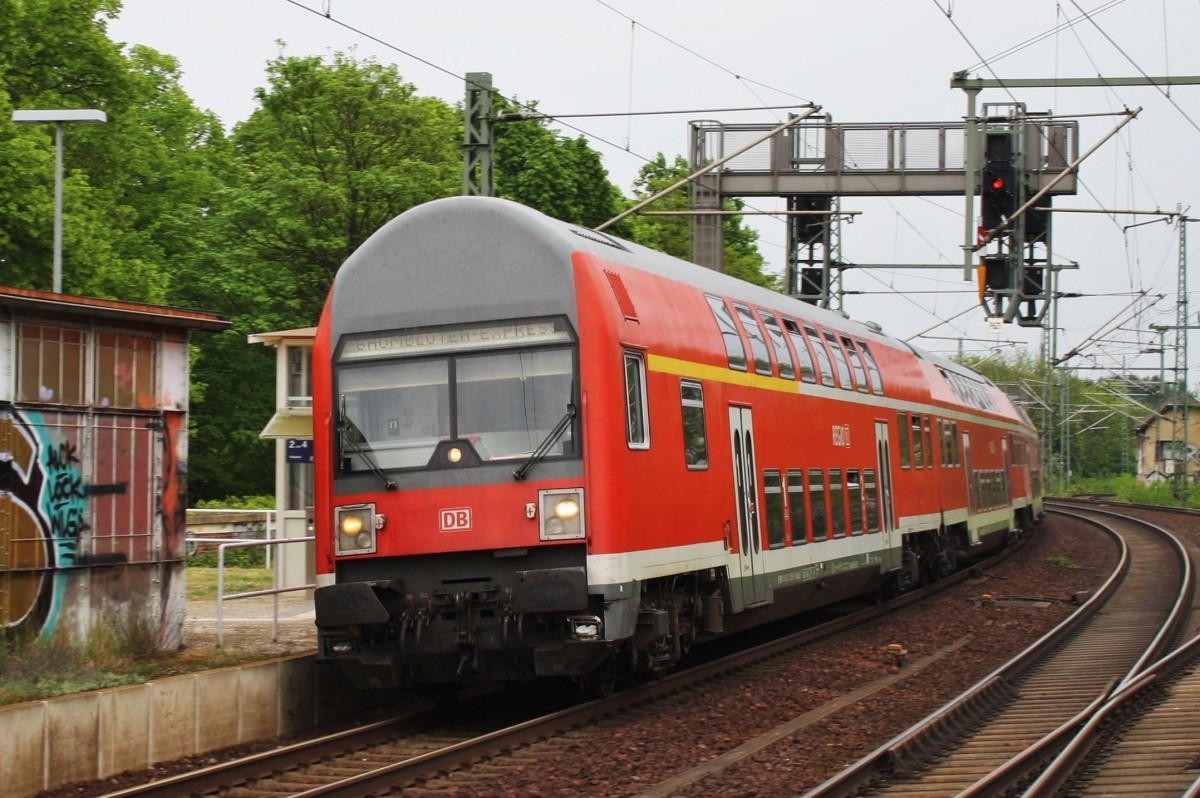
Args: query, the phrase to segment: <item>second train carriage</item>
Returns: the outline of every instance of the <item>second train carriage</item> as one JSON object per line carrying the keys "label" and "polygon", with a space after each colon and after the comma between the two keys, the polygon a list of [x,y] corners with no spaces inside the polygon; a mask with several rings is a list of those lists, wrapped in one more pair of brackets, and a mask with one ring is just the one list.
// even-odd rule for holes
{"label": "second train carriage", "polygon": [[339,270],[318,328],[314,360],[319,654],[363,687],[581,676],[627,668],[656,672],[670,668],[693,642],[855,595],[895,589],[950,572],[961,556],[993,546],[1041,517],[1041,491],[1036,433],[1025,414],[984,377],[841,316],[609,236],[557,221],[503,199],[453,198],[420,205],[381,228]]}

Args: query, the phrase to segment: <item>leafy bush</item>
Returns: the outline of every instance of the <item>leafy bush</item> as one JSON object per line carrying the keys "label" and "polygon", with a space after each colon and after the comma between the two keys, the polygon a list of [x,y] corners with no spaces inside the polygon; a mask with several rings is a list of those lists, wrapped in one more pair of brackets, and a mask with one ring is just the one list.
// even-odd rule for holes
{"label": "leafy bush", "polygon": [[[227,548],[225,555],[225,563],[226,567],[251,568],[264,568],[266,564],[266,547],[262,546]],[[218,551],[216,545],[220,540],[214,540],[211,548],[205,548],[187,556],[186,565],[190,568],[218,568]]]}
{"label": "leafy bush", "polygon": [[1068,492],[1070,496],[1089,495],[1102,495],[1111,496],[1114,500],[1133,503],[1175,507],[1186,506],[1193,508],[1200,508],[1200,486],[1190,486],[1186,503],[1177,492],[1177,486],[1173,483],[1163,481],[1153,482],[1142,482],[1132,475],[1119,475],[1082,480],[1073,484]]}
{"label": "leafy bush", "polygon": [[171,671],[168,658],[160,651],[154,626],[145,618],[129,615],[112,619],[94,628],[82,644],[72,645],[57,638],[50,640],[24,635],[10,635],[0,638],[0,705],[35,700],[64,694],[142,682]]}
{"label": "leafy bush", "polygon": [[275,496],[233,496],[218,500],[200,501],[196,503],[196,509],[263,510],[275,510]]}

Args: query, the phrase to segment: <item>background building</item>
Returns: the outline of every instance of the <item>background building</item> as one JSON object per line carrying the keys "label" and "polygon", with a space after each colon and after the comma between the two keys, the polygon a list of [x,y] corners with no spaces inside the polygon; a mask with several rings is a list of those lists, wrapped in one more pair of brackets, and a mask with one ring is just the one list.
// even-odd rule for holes
{"label": "background building", "polygon": [[[247,339],[252,343],[262,343],[276,348],[276,412],[261,433],[261,437],[276,439],[276,536],[286,538],[304,537],[312,534],[313,516],[312,382],[311,377],[312,350],[316,327],[253,334]],[[278,587],[298,587],[315,582],[314,545],[286,544],[276,548],[280,577]]]}
{"label": "background building", "polygon": [[190,330],[218,331],[230,326],[214,313],[0,287],[0,627],[9,633],[79,642],[100,624],[144,623],[156,634],[160,647],[175,648],[181,643],[185,610],[184,556],[189,372],[188,337]]}
{"label": "background building", "polygon": [[[1189,401],[1185,411],[1183,404],[1169,403],[1163,405],[1136,428],[1137,438],[1137,476],[1140,481],[1158,481],[1185,478],[1189,482],[1196,482],[1200,471],[1200,403]],[[1186,414],[1186,432],[1184,427]]]}

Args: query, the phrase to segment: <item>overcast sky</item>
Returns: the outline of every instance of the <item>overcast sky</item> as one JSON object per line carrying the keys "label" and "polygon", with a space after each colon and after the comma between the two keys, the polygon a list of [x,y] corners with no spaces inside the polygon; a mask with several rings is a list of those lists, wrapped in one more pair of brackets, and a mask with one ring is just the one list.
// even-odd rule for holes
{"label": "overcast sky", "polygon": [[[496,89],[551,114],[615,114],[563,120],[562,133],[588,135],[616,183],[627,195],[640,166],[660,151],[670,158],[687,151],[687,122],[694,119],[773,124],[787,117],[780,105],[816,103],[837,122],[955,122],[966,113],[966,95],[948,84],[959,69],[981,78],[1200,76],[1200,4],[1192,0],[973,0],[749,0],[737,4],[724,0],[522,0],[440,3],[361,0],[124,0],[124,12],[108,27],[114,40],[149,46],[180,59],[184,86],[198,106],[214,111],[230,129],[255,110],[254,90],[265,84],[265,64],[281,54],[303,56],[344,52],[393,64],[420,94],[461,101],[466,72],[490,72]],[[880,322],[889,333],[935,351],[985,351],[1021,343],[1037,347],[1041,332],[1011,325],[990,333],[972,284],[962,281],[963,203],[962,198],[846,198],[841,207],[863,213],[842,229],[842,259],[857,264],[926,263],[960,267],[937,271],[855,270],[847,274],[845,309],[855,318]],[[1129,230],[1124,227],[1152,217],[1059,213],[1054,222],[1054,260],[1080,264],[1062,275],[1060,290],[1085,295],[1061,301],[1057,353],[1084,347],[1072,364],[1158,368],[1160,356],[1137,353],[1159,341],[1148,325],[1175,324],[1180,228],[1160,222]],[[1028,109],[1080,117],[1080,152],[1106,136],[1125,107],[1145,110],[1082,165],[1080,194],[1055,200],[1057,208],[1186,209],[1200,204],[1200,87],[1179,86],[1166,93],[1153,88],[984,91],[980,103],[1024,102]],[[754,221],[772,269],[783,268],[784,225],[770,218]],[[1141,291],[1167,295],[1152,310],[1132,320],[1124,311]],[[629,111],[691,111],[671,116],[621,116]],[[1196,319],[1199,280],[1190,280],[1190,311]],[[1190,252],[1200,246],[1200,227],[1192,226]]]}

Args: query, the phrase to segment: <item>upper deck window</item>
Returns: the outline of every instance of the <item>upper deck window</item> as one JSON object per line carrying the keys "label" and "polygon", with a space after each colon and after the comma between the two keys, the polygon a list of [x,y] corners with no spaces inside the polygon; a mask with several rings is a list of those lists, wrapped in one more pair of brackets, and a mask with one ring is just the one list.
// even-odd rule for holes
{"label": "upper deck window", "polygon": [[723,340],[727,355],[729,368],[742,371],[747,371],[747,358],[743,344],[732,315],[722,298],[706,294],[706,299],[712,311]]}
{"label": "upper deck window", "polygon": [[831,387],[835,386],[831,361],[828,351],[815,328],[809,325],[804,325],[804,332],[810,343],[817,360],[821,375],[821,383],[826,386]]}
{"label": "upper deck window", "polygon": [[748,306],[736,302],[732,304],[737,312],[750,344],[753,357],[753,368],[756,373],[770,375],[773,371],[768,347],[761,327]]}
{"label": "upper deck window", "polygon": [[854,385],[851,379],[851,373],[844,353],[838,343],[836,336],[830,330],[824,330],[824,336],[833,359],[836,368],[840,386],[847,390],[854,390]]}
{"label": "upper deck window", "polygon": [[857,383],[857,387],[860,392],[869,392],[869,387],[867,381],[866,371],[858,352],[855,347],[853,341],[848,337],[843,335],[841,338],[842,345],[846,353],[853,371]]}
{"label": "upper deck window", "polygon": [[801,379],[805,382],[814,383],[816,379],[816,375],[813,355],[796,322],[791,319],[784,317],[783,321],[796,353],[799,363]]}
{"label": "upper deck window", "polygon": [[865,341],[859,340],[857,344],[863,360],[869,373],[873,392],[877,395],[884,395],[884,388],[880,369],[868,345]]}
{"label": "upper deck window", "polygon": [[795,379],[795,369],[789,349],[781,328],[773,313],[763,309],[759,309],[759,314],[775,352],[776,360],[778,364],[779,376],[786,379]]}

